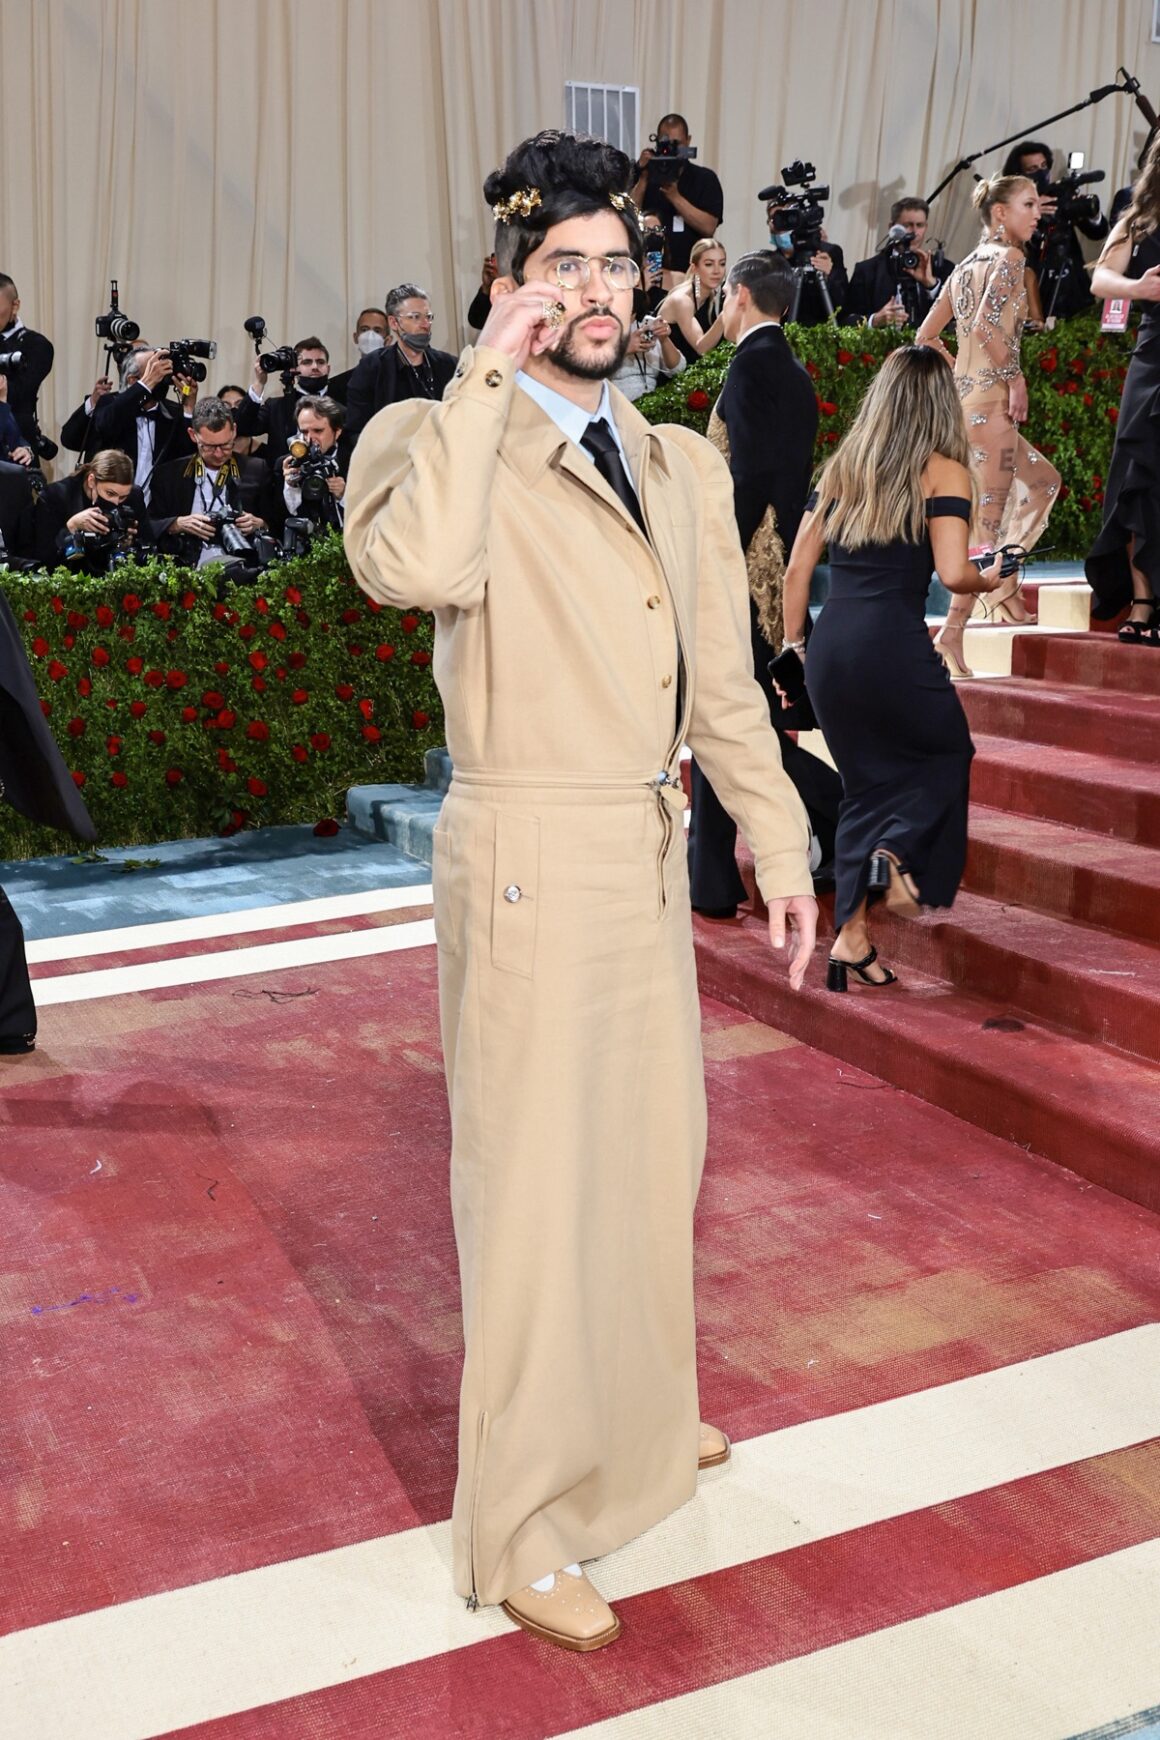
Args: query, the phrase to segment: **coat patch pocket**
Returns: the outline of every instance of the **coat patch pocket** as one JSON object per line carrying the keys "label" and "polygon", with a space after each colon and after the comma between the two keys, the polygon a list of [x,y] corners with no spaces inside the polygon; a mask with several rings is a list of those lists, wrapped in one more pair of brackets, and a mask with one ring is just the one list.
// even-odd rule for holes
{"label": "coat patch pocket", "polygon": [[492,965],[498,969],[531,978],[534,971],[540,868],[540,823],[538,818],[505,813],[502,809],[496,814],[491,943]]}
{"label": "coat patch pocket", "polygon": [[453,878],[454,858],[452,836],[446,828],[436,827],[433,832],[433,851],[432,872],[434,924],[437,948],[447,953],[454,953],[458,944],[458,913]]}

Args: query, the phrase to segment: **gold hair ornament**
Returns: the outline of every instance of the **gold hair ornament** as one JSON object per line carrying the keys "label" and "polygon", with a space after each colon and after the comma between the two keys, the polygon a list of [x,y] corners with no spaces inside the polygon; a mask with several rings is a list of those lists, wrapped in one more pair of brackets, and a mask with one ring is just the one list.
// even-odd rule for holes
{"label": "gold hair ornament", "polygon": [[510,222],[517,214],[525,219],[529,217],[532,211],[541,204],[541,194],[539,189],[534,187],[518,191],[493,206],[492,213],[497,222]]}
{"label": "gold hair ornament", "polygon": [[611,205],[622,214],[627,210],[638,224],[640,223],[640,211],[633,199],[626,193],[613,191],[609,196]]}

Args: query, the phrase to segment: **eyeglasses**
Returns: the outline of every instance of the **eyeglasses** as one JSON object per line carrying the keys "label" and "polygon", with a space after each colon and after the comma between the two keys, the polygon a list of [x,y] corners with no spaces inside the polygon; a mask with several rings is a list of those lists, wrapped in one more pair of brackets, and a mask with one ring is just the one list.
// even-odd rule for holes
{"label": "eyeglasses", "polygon": [[606,287],[614,291],[629,290],[639,286],[642,272],[636,262],[626,255],[610,256],[574,257],[568,256],[555,261],[546,271],[546,277],[564,290],[580,290],[590,282],[593,265],[600,265]]}
{"label": "eyeglasses", "polygon": [[233,447],[235,437],[232,436],[226,440],[209,442],[195,436],[195,442],[201,452],[227,452]]}
{"label": "eyeglasses", "polygon": [[429,324],[433,323],[434,317],[433,311],[399,311],[395,317],[401,320],[412,322],[424,322]]}
{"label": "eyeglasses", "polygon": [[645,227],[642,232],[642,237],[646,242],[650,241],[663,240],[665,233],[663,227]]}

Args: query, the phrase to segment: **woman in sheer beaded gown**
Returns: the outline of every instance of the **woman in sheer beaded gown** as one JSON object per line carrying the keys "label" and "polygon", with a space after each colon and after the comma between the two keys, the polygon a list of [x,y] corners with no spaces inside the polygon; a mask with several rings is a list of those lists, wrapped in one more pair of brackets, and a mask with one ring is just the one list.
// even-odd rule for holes
{"label": "woman in sheer beaded gown", "polygon": [[[979,182],[972,200],[983,222],[983,237],[976,249],[956,267],[917,335],[916,342],[933,348],[953,365],[970,447],[970,463],[978,483],[977,509],[972,521],[971,546],[979,553],[1009,543],[1029,552],[1043,532],[1061,482],[1057,470],[1018,433],[1028,413],[1027,390],[1020,363],[1021,336],[1027,313],[1024,246],[1034,233],[1040,213],[1036,185],[1024,176],[1002,176]],[[973,598],[955,598],[936,644],[953,679],[971,676],[963,657],[963,631],[975,605]],[[1024,623],[1031,620],[1020,598],[1020,577],[1015,573],[988,603],[988,620]],[[953,316],[956,326],[957,354],[953,359],[939,336]]]}
{"label": "woman in sheer beaded gown", "polygon": [[890,354],[865,397],[845,440],[825,466],[796,538],[784,583],[785,644],[802,655],[810,579],[827,543],[832,587],[804,657],[807,692],[844,786],[835,847],[837,936],[830,957],[828,987],[843,992],[850,980],[876,988],[895,981],[870,944],[869,905],[880,898],[902,914],[953,903],[965,863],[969,769],[973,749],[963,709],[926,631],[925,602],[933,567],[955,597],[991,591],[1000,584],[998,556],[981,571],[968,557],[968,527],[975,498],[965,429],[952,376],[930,348],[904,347]]}

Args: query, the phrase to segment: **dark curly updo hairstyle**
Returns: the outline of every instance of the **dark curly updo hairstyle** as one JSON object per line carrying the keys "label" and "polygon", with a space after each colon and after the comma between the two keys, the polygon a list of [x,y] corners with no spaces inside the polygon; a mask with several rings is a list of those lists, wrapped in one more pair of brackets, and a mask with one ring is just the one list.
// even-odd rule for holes
{"label": "dark curly updo hairstyle", "polygon": [[634,259],[641,259],[641,233],[634,208],[628,200],[621,208],[614,197],[626,196],[633,181],[633,165],[627,155],[603,140],[547,128],[521,143],[509,155],[502,167],[490,173],[482,189],[489,208],[502,207],[513,198],[538,190],[538,202],[525,201],[496,222],[495,250],[499,272],[521,280],[523,265],[551,227],[567,219],[615,207],[623,220]]}

